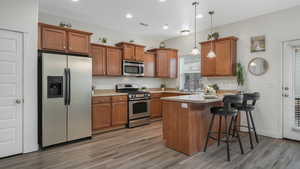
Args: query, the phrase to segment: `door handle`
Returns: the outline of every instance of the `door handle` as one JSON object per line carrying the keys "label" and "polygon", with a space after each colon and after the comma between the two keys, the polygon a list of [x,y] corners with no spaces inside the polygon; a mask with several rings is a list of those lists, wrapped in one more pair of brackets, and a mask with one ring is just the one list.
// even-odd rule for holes
{"label": "door handle", "polygon": [[15,103],[17,104],[21,104],[22,103],[21,99],[16,99]]}
{"label": "door handle", "polygon": [[284,90],[287,91],[289,90],[289,87],[284,87]]}
{"label": "door handle", "polygon": [[283,94],[283,97],[289,97],[289,95],[287,94]]}

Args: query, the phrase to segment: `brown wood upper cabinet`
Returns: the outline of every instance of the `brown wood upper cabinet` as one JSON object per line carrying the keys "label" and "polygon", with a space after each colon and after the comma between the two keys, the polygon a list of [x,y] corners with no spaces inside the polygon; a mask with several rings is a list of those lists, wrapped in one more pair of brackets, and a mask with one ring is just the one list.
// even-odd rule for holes
{"label": "brown wood upper cabinet", "polygon": [[123,49],[123,58],[124,60],[135,61],[143,62],[144,60],[144,52],[145,46],[134,44],[125,42],[121,42],[115,45]]}
{"label": "brown wood upper cabinet", "polygon": [[97,44],[91,44],[91,55],[93,59],[93,75],[96,76],[101,76],[105,75],[112,76],[121,76],[122,74],[122,49],[118,47],[108,46]]}
{"label": "brown wood upper cabinet", "polygon": [[147,77],[155,77],[155,55],[154,53],[146,52],[145,51],[144,60],[144,76]]}
{"label": "brown wood upper cabinet", "polygon": [[211,43],[210,41],[202,42],[201,45],[201,72],[202,76],[234,76],[236,72],[236,47],[238,38],[234,37],[226,37],[228,38],[223,38],[213,41],[213,46],[212,44],[213,49],[216,54],[216,58],[208,58],[206,57],[211,48]]}
{"label": "brown wood upper cabinet", "polygon": [[64,28],[57,26],[40,23],[39,24],[39,31],[38,35],[39,43],[38,45],[41,50],[55,51],[69,53],[81,54],[88,55],[89,53],[89,49],[90,37],[92,33],[76,30],[72,29]]}
{"label": "brown wood upper cabinet", "polygon": [[164,48],[161,48],[157,49],[152,49],[147,51],[152,52],[155,54],[156,60],[156,75],[157,77],[166,78],[177,78],[178,70],[178,59],[177,50],[175,49]]}

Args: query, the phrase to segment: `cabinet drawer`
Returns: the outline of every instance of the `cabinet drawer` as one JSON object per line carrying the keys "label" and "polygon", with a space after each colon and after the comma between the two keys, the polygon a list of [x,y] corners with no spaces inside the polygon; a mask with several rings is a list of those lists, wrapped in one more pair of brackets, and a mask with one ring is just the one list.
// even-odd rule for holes
{"label": "cabinet drawer", "polygon": [[151,93],[151,98],[161,98],[162,97],[162,93]]}
{"label": "cabinet drawer", "polygon": [[92,98],[92,102],[93,104],[106,103],[110,103],[111,101],[111,97],[107,96],[97,96]]}
{"label": "cabinet drawer", "polygon": [[127,102],[128,98],[127,94],[126,96],[114,96],[113,95],[112,100],[113,104],[115,102]]}

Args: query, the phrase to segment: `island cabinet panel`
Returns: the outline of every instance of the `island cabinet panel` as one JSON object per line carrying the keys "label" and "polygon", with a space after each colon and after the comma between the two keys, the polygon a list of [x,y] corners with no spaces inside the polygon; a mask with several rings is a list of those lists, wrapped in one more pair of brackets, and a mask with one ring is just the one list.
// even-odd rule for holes
{"label": "island cabinet panel", "polygon": [[92,122],[92,129],[95,130],[106,128],[110,127],[111,125],[111,120],[112,122],[111,115],[111,109],[112,111],[111,103],[102,103],[98,104],[93,104]]}
{"label": "island cabinet panel", "polygon": [[122,74],[122,51],[121,49],[113,48],[108,47],[107,50],[107,75],[116,76],[121,76]]}
{"label": "island cabinet panel", "polygon": [[144,76],[147,77],[155,77],[155,55],[152,53],[150,53],[146,52],[144,56]]}
{"label": "island cabinet panel", "polygon": [[94,76],[105,75],[106,75],[106,47],[97,45],[91,45],[91,55],[93,59],[92,62],[93,63],[92,72]]}
{"label": "island cabinet panel", "polygon": [[[221,106],[223,102],[207,103],[199,104],[179,102],[175,101],[163,101],[163,137],[166,142],[166,146],[180,152],[184,153],[188,155],[192,155],[198,152],[203,151],[208,130],[210,121],[212,116],[210,112],[210,108],[214,106]],[[213,126],[213,132],[218,131],[219,125],[219,119],[220,118],[216,117]],[[223,120],[221,127],[222,132],[225,129],[224,122]],[[230,118],[232,117],[228,117],[227,121],[229,126]],[[210,140],[209,145],[215,142]],[[218,135],[213,135],[216,137]]]}
{"label": "island cabinet panel", "polygon": [[237,40],[239,40],[235,37],[226,37],[228,38],[223,38],[216,40],[213,41],[212,50],[216,53],[216,57],[214,58],[207,58],[207,55],[211,49],[211,43],[210,41],[202,42],[201,45],[201,58],[202,56],[201,65],[201,72],[202,76],[233,76],[235,75],[236,67],[236,50]]}
{"label": "island cabinet panel", "polygon": [[42,43],[41,45],[42,49],[49,50],[65,52],[67,50],[66,46],[67,44],[66,40],[67,38],[67,32],[64,30],[52,28],[46,27],[42,27],[41,30],[42,31],[41,34],[42,38],[41,36]]}
{"label": "island cabinet panel", "polygon": [[53,51],[75,54],[89,55],[90,53],[89,49],[90,47],[90,36],[93,34],[88,32],[73,29],[65,28],[58,26],[45,24],[43,23],[39,23],[38,28],[39,26],[38,40],[39,38],[39,48],[40,50]]}
{"label": "island cabinet panel", "polygon": [[68,32],[68,48],[69,52],[74,53],[83,54],[87,54],[89,53],[89,49],[90,35],[84,34],[73,32]]}
{"label": "island cabinet panel", "polygon": [[128,103],[126,102],[114,102],[116,103],[112,103],[112,126],[124,125],[127,124],[128,116]]}

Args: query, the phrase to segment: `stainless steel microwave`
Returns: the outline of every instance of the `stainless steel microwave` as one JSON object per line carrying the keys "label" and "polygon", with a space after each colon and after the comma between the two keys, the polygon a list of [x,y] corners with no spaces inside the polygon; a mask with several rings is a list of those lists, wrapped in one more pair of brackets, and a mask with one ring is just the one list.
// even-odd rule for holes
{"label": "stainless steel microwave", "polygon": [[123,63],[123,75],[126,76],[133,76],[140,77],[144,76],[144,63],[142,62],[136,62],[124,60]]}

